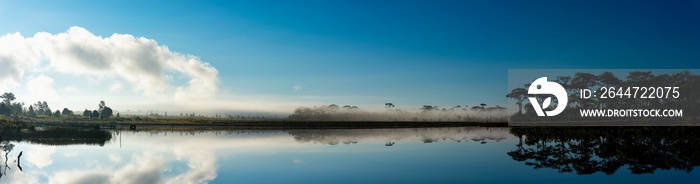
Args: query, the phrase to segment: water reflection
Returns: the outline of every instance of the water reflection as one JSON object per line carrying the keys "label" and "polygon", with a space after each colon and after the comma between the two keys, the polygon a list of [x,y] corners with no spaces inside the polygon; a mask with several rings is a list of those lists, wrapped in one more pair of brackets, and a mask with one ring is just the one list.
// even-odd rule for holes
{"label": "water reflection", "polygon": [[431,143],[441,141],[466,142],[472,141],[484,144],[488,141],[493,141],[497,142],[504,139],[508,136],[508,132],[509,128],[505,127],[452,127],[450,128],[415,128],[393,129],[342,129],[320,130],[291,130],[287,131],[297,142],[302,143],[310,142],[328,145],[347,144],[355,144],[363,140],[379,140],[385,142],[385,146],[394,146],[397,140],[414,141],[419,141],[425,143]]}
{"label": "water reflection", "polygon": [[12,131],[4,130],[0,139],[6,141],[19,141],[28,142],[34,144],[51,145],[56,146],[81,144],[90,145],[95,145],[104,146],[106,142],[112,139],[112,134],[109,132],[104,130],[100,130],[99,127],[95,128],[80,128],[72,127],[74,128],[62,127],[45,127],[38,130],[20,130]]}
{"label": "water reflection", "polygon": [[513,128],[509,131],[520,139],[516,149],[507,153],[515,160],[537,169],[544,168],[552,168],[564,173],[569,172],[575,172],[581,175],[593,174],[598,172],[610,175],[615,173],[625,165],[633,174],[642,174],[653,173],[658,169],[667,170],[672,169],[690,172],[700,164],[700,127],[599,127],[595,128],[567,127],[560,127],[550,128],[536,127],[534,128]]}
{"label": "water reflection", "polygon": [[[488,128],[464,127],[455,128],[381,129],[321,130],[221,130],[216,131],[206,130],[170,130],[158,128],[135,131],[115,130],[111,131],[88,129],[45,129],[37,131],[21,132],[5,135],[7,147],[22,150],[28,155],[22,158],[26,163],[22,172],[19,168],[19,155],[14,155],[8,149],[6,158],[17,157],[18,167],[8,169],[5,176],[0,180],[25,183],[197,183],[214,181],[220,174],[218,170],[223,162],[229,159],[231,155],[257,155],[261,153],[296,151],[312,153],[323,151],[328,145],[347,144],[370,144],[388,146],[403,146],[413,142],[432,143],[441,142],[500,141],[509,136],[507,128]],[[298,158],[294,158],[289,161],[295,165],[305,165],[306,161]]]}
{"label": "water reflection", "polygon": [[690,172],[698,165],[699,145],[698,129],[689,128],[532,128],[484,127],[377,129],[281,130],[213,130],[209,128],[192,128],[154,127],[142,128],[137,131],[117,130],[82,129],[80,133],[65,129],[63,134],[46,129],[9,136],[0,144],[5,154],[1,183],[236,183],[276,183],[280,182],[301,183],[405,183],[415,182],[422,183],[439,181],[461,183],[470,182],[480,177],[488,182],[518,182],[517,177],[510,178],[491,174],[499,172],[520,173],[527,175],[546,173],[538,168],[553,168],[561,172],[575,172],[581,174],[602,173],[611,174],[626,166],[634,173],[649,173],[659,169],[675,169]]}

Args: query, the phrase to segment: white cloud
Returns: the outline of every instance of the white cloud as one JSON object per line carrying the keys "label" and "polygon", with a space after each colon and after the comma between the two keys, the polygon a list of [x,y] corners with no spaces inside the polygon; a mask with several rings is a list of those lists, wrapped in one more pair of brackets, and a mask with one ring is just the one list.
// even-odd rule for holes
{"label": "white cloud", "polygon": [[166,182],[170,184],[187,183],[205,183],[212,180],[217,177],[216,168],[216,157],[212,151],[187,149],[188,148],[178,147],[174,151],[177,160],[187,160],[187,164],[190,170],[175,177]]}
{"label": "white cloud", "polygon": [[[159,45],[155,40],[126,34],[114,34],[108,37],[97,36],[82,27],[71,27],[66,32],[55,34],[43,32],[37,33],[32,37],[24,37],[18,33],[3,35],[0,39],[0,88],[6,88],[19,85],[26,71],[39,68],[46,64],[48,69],[59,74],[79,76],[88,80],[96,79],[101,82],[112,80],[123,80],[127,82],[134,92],[149,96],[160,95],[166,95],[176,99],[204,99],[213,98],[218,90],[218,72],[214,67],[194,56],[170,51],[167,46]],[[168,80],[167,72],[182,75],[188,81],[180,82]],[[120,85],[113,85],[109,89],[118,90]]]}
{"label": "white cloud", "polygon": [[116,92],[121,90],[123,88],[123,84],[121,83],[115,83],[110,86],[110,91]]}
{"label": "white cloud", "polygon": [[110,161],[114,162],[115,163],[120,163],[122,160],[121,156],[117,154],[113,153],[112,153],[108,155]]}
{"label": "white cloud", "polygon": [[77,88],[72,86],[66,86],[64,89],[65,92],[72,93],[77,93],[81,91]]}
{"label": "white cloud", "polygon": [[64,157],[74,157],[78,155],[78,152],[74,150],[70,151],[67,151],[63,153]]}
{"label": "white cloud", "polygon": [[18,86],[26,70],[35,66],[39,63],[39,57],[36,50],[30,43],[26,42],[26,39],[18,33],[11,34],[7,34],[0,37],[0,90],[6,90],[11,87]]}
{"label": "white cloud", "polygon": [[56,147],[50,146],[37,146],[31,148],[25,152],[27,157],[25,160],[41,169],[52,164],[53,162],[51,158],[52,154],[56,152]]}
{"label": "white cloud", "polygon": [[39,76],[29,79],[26,85],[26,89],[28,90],[30,96],[31,96],[36,99],[54,100],[58,98],[58,94],[57,93],[53,88],[54,79],[41,74]]}
{"label": "white cloud", "polygon": [[294,91],[299,91],[303,89],[305,87],[301,85],[296,85],[293,87]]}
{"label": "white cloud", "polygon": [[78,184],[99,183],[108,183],[110,176],[110,172],[91,170],[73,170],[71,171],[60,171],[51,176],[48,183],[55,184]]}
{"label": "white cloud", "polygon": [[127,164],[123,167],[116,171],[110,170],[95,169],[83,170],[79,170],[59,171],[49,177],[49,183],[56,184],[71,183],[131,183],[135,184],[144,183],[162,183],[163,177],[161,173],[164,170],[165,164],[164,160],[161,155],[149,152],[144,152],[146,153],[134,155],[132,161]]}

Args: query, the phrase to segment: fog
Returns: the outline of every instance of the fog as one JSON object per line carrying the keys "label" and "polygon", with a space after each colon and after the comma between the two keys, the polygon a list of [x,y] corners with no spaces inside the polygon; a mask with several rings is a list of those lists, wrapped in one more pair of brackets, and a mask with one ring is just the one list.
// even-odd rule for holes
{"label": "fog", "polygon": [[465,107],[458,106],[446,108],[442,108],[435,106],[426,105],[421,108],[415,109],[397,109],[387,105],[386,109],[378,110],[365,110],[355,106],[344,105],[343,107],[333,104],[316,107],[300,107],[295,109],[293,113],[288,118],[292,120],[317,120],[340,121],[438,121],[461,122],[507,122],[507,113],[505,108],[499,106],[491,107],[486,107],[485,104],[481,106]]}

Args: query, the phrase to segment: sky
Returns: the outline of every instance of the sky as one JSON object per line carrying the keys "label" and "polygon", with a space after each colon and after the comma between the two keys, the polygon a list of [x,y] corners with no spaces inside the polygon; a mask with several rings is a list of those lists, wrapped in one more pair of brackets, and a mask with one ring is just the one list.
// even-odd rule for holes
{"label": "sky", "polygon": [[318,106],[326,104],[355,105],[368,109],[381,109],[388,101],[405,110],[431,104],[443,107],[485,104],[492,105],[506,105],[508,69],[696,69],[700,63],[700,2],[696,1],[537,1],[206,1],[0,1],[0,91],[14,92],[18,100],[29,104],[39,100],[47,102],[52,109],[96,109],[100,99],[117,111],[224,112],[255,112],[288,113],[298,106]]}

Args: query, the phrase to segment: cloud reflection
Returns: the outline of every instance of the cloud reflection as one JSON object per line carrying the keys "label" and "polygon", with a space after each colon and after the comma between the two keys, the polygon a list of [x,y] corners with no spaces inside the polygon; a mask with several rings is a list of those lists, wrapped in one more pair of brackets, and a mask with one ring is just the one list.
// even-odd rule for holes
{"label": "cloud reflection", "polygon": [[[500,141],[509,135],[507,128],[491,128],[461,127],[459,128],[432,128],[386,129],[316,130],[240,130],[218,131],[183,131],[179,132],[163,131],[123,132],[119,133],[121,143],[111,142],[101,148],[59,147],[28,144],[26,161],[31,163],[32,168],[25,168],[25,172],[12,171],[14,176],[2,178],[1,182],[40,183],[151,183],[166,183],[170,184],[187,183],[206,183],[216,179],[219,159],[226,160],[238,154],[263,154],[276,153],[329,151],[322,148],[328,145],[364,143],[382,145],[388,142],[402,146],[404,142],[437,142],[441,141],[470,142]],[[307,164],[306,160],[292,157],[291,162],[295,165]],[[59,158],[68,160],[51,160],[67,154],[80,156]]]}
{"label": "cloud reflection", "polygon": [[56,151],[56,147],[50,146],[32,146],[26,153],[26,158],[25,160],[29,163],[34,165],[41,169],[52,164],[53,162],[51,158],[51,157]]}

